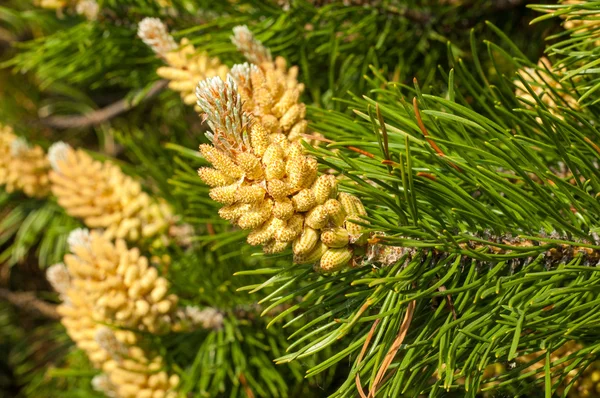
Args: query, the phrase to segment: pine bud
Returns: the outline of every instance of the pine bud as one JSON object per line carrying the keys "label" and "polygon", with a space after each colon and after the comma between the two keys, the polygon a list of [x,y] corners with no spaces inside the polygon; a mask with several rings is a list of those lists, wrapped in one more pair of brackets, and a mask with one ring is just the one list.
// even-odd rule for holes
{"label": "pine bud", "polygon": [[[169,88],[173,89],[177,89],[176,82],[179,81],[186,82],[192,79],[192,75],[189,71],[176,68],[172,67],[160,67],[157,69],[157,73],[159,76],[172,81],[169,85]],[[194,96],[194,102],[196,99]]]}
{"label": "pine bud", "polygon": [[272,57],[269,49],[264,46],[261,42],[256,39],[247,26],[243,25],[244,26],[237,26],[233,29],[234,35],[231,39],[233,43],[242,54],[251,62],[256,64],[260,64],[264,62],[272,62]]}
{"label": "pine bud", "polygon": [[251,205],[242,203],[236,203],[231,205],[223,207],[218,212],[220,217],[231,222],[236,223],[240,217],[251,209]]}
{"label": "pine bud", "polygon": [[69,287],[71,283],[71,279],[66,266],[62,263],[58,263],[53,265],[46,270],[46,276],[49,283],[51,284],[52,288],[62,296],[66,294]]}
{"label": "pine bud", "polygon": [[220,187],[232,184],[235,180],[231,177],[224,173],[218,170],[211,168],[207,167],[203,167],[198,170],[198,174],[204,183],[212,187]]}
{"label": "pine bud", "polygon": [[224,79],[230,69],[226,65],[222,65],[218,58],[211,58],[204,52],[198,52],[187,38],[182,39],[179,47],[169,33],[166,27],[158,18],[146,18],[139,24],[138,35],[158,55],[169,65],[157,68],[157,75],[170,81],[169,88],[178,92],[186,105],[193,105],[196,101],[195,89],[197,84],[204,79],[219,76]]}
{"label": "pine bud", "polygon": [[286,249],[289,244],[289,242],[285,242],[271,241],[264,245],[263,249],[264,253],[269,254],[273,254],[280,253],[286,250]]}
{"label": "pine bud", "polygon": [[239,27],[234,29],[236,38],[234,42],[238,47],[254,65],[245,64],[232,67],[232,73],[246,104],[245,109],[253,114],[261,123],[266,130],[272,133],[284,133],[286,136],[293,131],[295,140],[300,139],[302,134],[306,131],[305,110],[305,105],[299,102],[299,97],[305,86],[297,82],[297,68],[293,67],[288,70],[284,58],[278,57],[273,61],[269,53],[265,55],[267,50],[262,44],[258,44],[250,32],[246,27]]}
{"label": "pine bud", "polygon": [[365,245],[368,238],[368,236],[363,233],[363,227],[352,220],[359,220],[366,222],[359,217],[367,214],[361,200],[351,194],[341,193],[337,196],[347,214],[344,226],[350,235],[350,242],[354,244],[361,245]]}
{"label": "pine bud", "polygon": [[[95,232],[90,233],[86,230],[79,229],[70,234],[68,241],[71,251],[76,255],[67,255],[64,259],[72,282],[65,295],[72,305],[93,306],[95,321],[134,329],[147,330],[154,333],[168,331],[170,320],[161,321],[159,315],[170,313],[177,301],[177,296],[166,296],[168,285],[166,280],[158,276],[155,268],[149,268],[147,257],[141,256],[138,249],[128,249],[123,240],[118,240],[113,244]],[[140,323],[140,315],[153,318],[153,322]],[[157,308],[153,303],[161,303]]]}
{"label": "pine bud", "polygon": [[344,268],[349,262],[352,258],[353,254],[353,249],[346,247],[342,248],[330,248],[326,250],[321,258],[318,269],[323,272],[327,273],[334,272],[338,271]]}
{"label": "pine bud", "polygon": [[[298,91],[288,92],[287,88],[300,89],[295,85],[286,86],[283,72],[276,68],[285,68],[284,60],[276,60],[275,64],[265,64],[258,67],[245,64],[234,67],[230,78],[225,82],[212,79],[199,85],[198,93],[199,103],[205,113],[214,132],[207,135],[215,147],[211,158],[208,147],[201,150],[217,170],[227,174],[227,170],[237,167],[244,173],[234,178],[239,178],[235,196],[215,195],[213,191],[221,192],[228,186],[214,187],[210,196],[228,205],[218,211],[222,217],[235,223],[243,229],[249,229],[248,242],[253,245],[263,244],[265,253],[278,253],[286,249],[289,242],[293,242],[294,254],[302,261],[318,261],[327,246],[318,240],[323,232],[323,240],[334,248],[339,248],[349,244],[351,236],[343,228],[347,215],[341,202],[333,198],[337,196],[337,184],[334,176],[323,176],[317,179],[318,163],[314,157],[306,156],[300,143],[291,143],[280,125],[266,128],[257,121],[275,122],[278,114],[291,125],[305,122],[290,114],[297,112],[303,119],[304,107],[293,103],[298,97]],[[342,195],[348,208],[356,215],[365,210],[358,199]],[[321,231],[331,221],[337,229],[328,232]],[[248,116],[248,126],[241,122],[246,116],[246,112],[252,112],[253,119]]]}
{"label": "pine bud", "polygon": [[258,156],[263,156],[267,149],[270,144],[269,141],[268,134],[264,127],[259,123],[254,123],[250,129],[250,135],[251,143],[254,153]]}
{"label": "pine bud", "polygon": [[[201,309],[194,306],[187,306],[182,309],[178,310],[177,317],[182,330],[195,330],[200,328],[218,330],[222,329],[224,320],[223,314],[219,311],[213,308],[207,308]],[[179,377],[176,375],[172,375],[169,379],[169,385],[174,389],[179,383]]]}
{"label": "pine bud", "polygon": [[273,209],[273,213],[274,217],[284,220],[287,220],[294,215],[295,209],[293,204],[291,200],[286,197],[280,201],[275,201]]}
{"label": "pine bud", "polygon": [[[518,74],[528,83],[529,87],[535,94],[537,98],[546,105],[551,113],[556,115],[562,119],[563,117],[558,107],[562,100],[574,109],[579,109],[580,106],[575,98],[571,94],[569,90],[564,87],[560,80],[550,76],[546,70],[551,70],[559,77],[565,74],[565,70],[558,70],[553,66],[548,58],[543,57],[538,60],[538,68],[524,68],[518,71]],[[516,79],[514,83],[516,87],[515,94],[516,98],[522,98],[528,102],[535,104],[536,99],[528,90],[520,79]],[[527,108],[532,105],[526,104]]]}
{"label": "pine bud", "polygon": [[354,196],[351,195],[343,192],[338,194],[338,198],[337,199],[341,204],[345,212],[349,215],[354,215],[358,214],[358,210],[355,206]]}
{"label": "pine bud", "polygon": [[280,127],[278,118],[273,115],[267,114],[261,116],[261,125],[263,125],[265,129],[273,135],[279,131]]}
{"label": "pine bud", "polygon": [[311,187],[314,182],[317,176],[318,170],[318,160],[313,157],[307,157],[307,161],[301,185],[303,187]]}
{"label": "pine bud", "polygon": [[334,199],[330,199],[325,202],[324,207],[327,214],[329,215],[330,219],[334,225],[339,227],[343,226],[346,218],[346,213],[343,208],[343,207],[339,201]]}
{"label": "pine bud", "polygon": [[51,146],[48,152],[48,160],[53,169],[49,174],[51,188],[59,203],[69,215],[82,219],[89,228],[104,228],[107,239],[125,238],[131,241],[136,241],[142,238],[152,238],[165,237],[169,226],[176,221],[170,207],[164,202],[152,200],[147,193],[141,191],[140,183],[126,175],[116,166],[109,162],[99,162],[94,160],[86,153],[80,150],[76,150],[65,144],[60,142]]}
{"label": "pine bud", "polygon": [[266,200],[261,203],[254,205],[250,210],[245,213],[241,215],[237,222],[241,229],[254,229],[259,227],[266,221],[271,217],[273,204],[271,200]]}
{"label": "pine bud", "polygon": [[305,254],[294,254],[294,260],[293,258],[294,263],[299,264],[308,264],[315,263],[321,259],[324,253],[328,250],[327,246],[320,242],[315,245],[313,249]]}
{"label": "pine bud", "polygon": [[264,154],[262,160],[266,167],[267,166],[271,163],[278,160],[282,160],[283,162],[284,156],[284,152],[281,146],[277,144],[270,144],[267,148]]}
{"label": "pine bud", "polygon": [[274,180],[278,180],[284,178],[286,173],[285,165],[284,161],[280,159],[276,159],[267,164],[266,165],[265,173],[268,181]]}
{"label": "pine bud", "polygon": [[305,117],[306,110],[304,104],[295,104],[287,110],[287,112],[281,117],[280,121],[280,125],[283,131],[287,132],[298,122]]}
{"label": "pine bud", "polygon": [[261,186],[257,185],[245,185],[237,188],[235,195],[235,201],[243,203],[247,203],[252,204],[262,202],[265,196],[266,192]]}
{"label": "pine bud", "polygon": [[278,94],[270,91],[268,86],[263,85],[254,90],[253,95],[253,100],[261,113],[268,113],[274,104],[275,100],[273,96]]}
{"label": "pine bud", "polygon": [[83,15],[87,20],[92,21],[96,21],[100,10],[99,4],[94,0],[81,0],[76,4],[75,10],[78,15]]}
{"label": "pine bud", "polygon": [[207,144],[201,144],[200,147],[200,151],[205,159],[209,162],[218,170],[230,177],[236,179],[241,178],[244,174],[242,169],[234,163],[232,159],[224,153],[213,147]]}
{"label": "pine bud", "polygon": [[274,116],[280,118],[293,106],[299,101],[300,92],[297,88],[289,90],[286,90],[272,110]]}
{"label": "pine bud", "polygon": [[[109,377],[105,374],[101,374],[93,377],[91,383],[94,390],[103,394],[110,398],[116,398],[117,396],[116,386],[110,381]],[[151,396],[148,398],[152,398]]]}
{"label": "pine bud", "polygon": [[246,152],[243,152],[238,154],[236,158],[237,164],[241,167],[244,172],[246,177],[252,180],[259,180],[264,176],[264,172],[261,165],[260,159],[254,155]]}
{"label": "pine bud", "polygon": [[306,219],[305,221],[308,226],[314,229],[321,229],[325,227],[329,221],[329,217],[324,206],[325,205],[318,205],[307,213]]}
{"label": "pine bud", "polygon": [[288,159],[286,166],[286,171],[288,175],[289,181],[290,186],[294,189],[299,189],[303,187],[305,179],[305,175],[308,171],[307,158],[303,156],[296,156]]}
{"label": "pine bud", "polygon": [[288,223],[284,220],[278,218],[274,218],[270,223],[270,227],[271,231],[274,235],[280,230],[286,227]]}
{"label": "pine bud", "polygon": [[270,180],[267,184],[267,191],[275,200],[282,201],[287,198],[290,191],[289,185],[285,182],[281,180]]}
{"label": "pine bud", "polygon": [[254,230],[249,234],[247,238],[247,242],[251,245],[255,246],[259,245],[263,245],[270,241],[270,240],[274,239],[274,235],[275,231],[272,226],[275,219],[272,218],[266,222],[259,228]]}
{"label": "pine bud", "polygon": [[304,217],[299,214],[295,214],[287,223],[285,227],[277,230],[274,234],[276,241],[283,242],[291,242],[295,239],[301,234],[303,225]]}
{"label": "pine bud", "polygon": [[320,175],[317,179],[313,185],[312,188],[315,198],[317,204],[324,204],[331,196],[333,190],[332,185],[331,179],[332,175]]}
{"label": "pine bud", "polygon": [[[292,127],[288,135],[288,139],[293,142],[294,141],[302,139],[303,137],[307,132],[308,126],[308,122],[305,120],[301,120]],[[313,142],[313,146],[317,143]]]}
{"label": "pine bud", "polygon": [[[294,142],[288,145],[290,146],[286,152],[286,155],[287,159],[302,158],[304,157],[304,149],[300,143],[298,142]],[[281,135],[286,138],[284,139],[287,140],[287,137]]]}
{"label": "pine bud", "polygon": [[292,201],[295,208],[297,212],[303,212],[307,211],[311,209],[316,205],[316,201],[312,190],[308,189],[303,189],[292,197]]}
{"label": "pine bud", "polygon": [[142,39],[144,43],[151,47],[154,52],[159,55],[163,55],[176,49],[177,45],[172,37],[169,33],[167,28],[161,20],[157,18],[144,18],[140,23],[138,27],[138,36]]}
{"label": "pine bud", "polygon": [[321,235],[321,241],[326,245],[331,248],[339,248],[347,246],[349,243],[349,235],[347,230],[343,228],[335,228],[324,230]]}
{"label": "pine bud", "polygon": [[301,234],[293,243],[293,251],[295,255],[304,255],[312,251],[316,246],[319,241],[319,235],[317,231],[307,226],[305,226]]}
{"label": "pine bud", "polygon": [[210,198],[222,204],[229,205],[235,202],[236,200],[238,189],[237,185],[230,185],[228,186],[218,187],[210,189],[209,194]]}
{"label": "pine bud", "polygon": [[120,359],[127,355],[127,350],[124,344],[118,341],[113,331],[109,327],[102,326],[97,329],[94,336],[96,341],[100,347],[109,353],[111,357]]}

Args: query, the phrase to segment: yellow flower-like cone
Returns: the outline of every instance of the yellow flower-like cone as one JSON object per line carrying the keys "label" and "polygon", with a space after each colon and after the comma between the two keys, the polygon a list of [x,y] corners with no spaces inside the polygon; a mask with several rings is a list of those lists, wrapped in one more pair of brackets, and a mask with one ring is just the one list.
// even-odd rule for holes
{"label": "yellow flower-like cone", "polygon": [[169,226],[174,222],[174,215],[169,205],[164,202],[154,200],[142,190],[139,182],[124,174],[119,167],[109,162],[96,161],[83,151],[74,149],[66,144],[60,142],[55,144],[49,149],[48,158],[53,169],[50,173],[51,188],[59,203],[69,215],[82,219],[88,228],[103,228],[105,237],[110,240],[120,238],[135,241],[150,239],[157,244],[168,244],[167,234]]}
{"label": "yellow flower-like cone", "polygon": [[148,266],[148,260],[139,254],[138,249],[128,249],[122,239],[113,244],[97,233],[79,229],[72,232],[68,240],[72,254],[65,255],[64,264],[54,265],[47,270],[48,279],[64,301],[58,308],[62,323],[77,346],[85,352],[94,366],[105,372],[92,382],[94,388],[110,396],[131,398],[138,397],[176,397],[175,389],[179,381],[177,375],[169,376],[165,370],[164,360],[145,345],[144,337],[135,331],[158,333],[167,332],[174,325],[177,296],[167,294],[168,284],[164,278],[158,276],[156,270]]}
{"label": "yellow flower-like cone", "polygon": [[128,249],[123,240],[117,240],[114,244],[98,233],[78,228],[69,235],[68,242],[71,253],[64,256],[64,263],[54,265],[47,270],[47,279],[59,294],[63,302],[58,308],[62,323],[77,347],[85,351],[93,365],[105,372],[92,380],[93,388],[110,396],[129,398],[173,398],[177,396],[175,390],[179,383],[179,376],[166,373],[164,359],[154,351],[142,332],[157,334],[173,331],[188,330],[199,327],[217,329],[222,327],[223,315],[212,307],[201,310],[194,307],[176,308],[178,297],[168,293],[168,282],[157,274],[156,269],[149,266],[146,257],[141,256],[137,248]]}
{"label": "yellow flower-like cone", "polygon": [[[561,117],[558,106],[568,106],[574,109],[579,109],[579,105],[576,100],[563,85],[549,74],[547,70],[552,70],[560,75],[563,71],[553,70],[553,66],[547,58],[544,57],[539,60],[537,68],[523,68],[517,72],[520,76],[530,87],[535,94],[548,108],[551,113]],[[534,104],[536,101],[534,97],[527,89],[521,80],[518,79],[514,81],[516,87],[515,96]]]}
{"label": "yellow flower-like cone", "polygon": [[230,72],[235,81],[240,94],[245,103],[244,110],[253,115],[270,134],[285,134],[290,142],[300,139],[307,129],[307,122],[305,118],[306,109],[304,104],[300,102],[300,96],[305,86],[297,81],[298,67],[294,66],[288,69],[284,58],[278,57],[273,61],[270,51],[259,41],[255,39],[246,26],[239,26],[234,29],[233,42],[252,64],[235,65]]}
{"label": "yellow flower-like cone", "polygon": [[153,49],[156,54],[162,57],[168,66],[159,67],[156,72],[160,77],[169,80],[169,88],[180,93],[185,105],[193,105],[196,101],[194,90],[199,82],[209,77],[220,76],[224,79],[230,69],[217,58],[211,58],[204,52],[198,52],[187,38],[182,39],[179,47],[169,33],[165,25],[157,18],[146,18],[139,24],[138,36]]}
{"label": "yellow flower-like cone", "polygon": [[136,248],[129,249],[123,240],[117,240],[114,244],[94,231],[76,230],[68,237],[72,254],[65,255],[64,262],[71,276],[70,287],[65,294],[69,300],[74,293],[90,305],[91,317],[96,321],[136,330],[160,333],[169,332],[178,299],[176,295],[168,294],[168,281],[159,275],[156,269],[150,266],[147,258],[140,255],[140,251]]}
{"label": "yellow flower-like cone", "polygon": [[205,52],[198,53],[193,46],[186,38],[181,40],[179,49],[169,52],[163,56],[168,66],[164,66],[157,69],[157,74],[164,79],[170,80],[169,84],[169,88],[180,93],[183,100],[186,105],[193,105],[196,101],[194,90],[198,83],[208,77],[220,76],[224,78],[227,74],[229,70],[228,66],[222,64],[218,58],[211,58]]}
{"label": "yellow flower-like cone", "polygon": [[95,336],[96,340],[103,351],[108,353],[110,357],[107,361],[103,362],[100,367],[104,373],[97,379],[92,381],[93,387],[107,394],[114,394],[118,397],[127,398],[174,398],[178,395],[175,391],[179,383],[179,375],[169,375],[165,369],[164,359],[151,350],[139,345],[124,344],[118,337],[117,332],[105,327],[101,327],[96,330]]}
{"label": "yellow flower-like cone", "polygon": [[204,111],[212,132],[207,134],[213,145],[200,145],[200,152],[214,167],[199,169],[199,176],[211,187],[210,198],[225,205],[219,211],[220,216],[243,229],[251,230],[247,240],[252,245],[262,245],[265,253],[278,253],[292,245],[296,263],[315,263],[320,261],[319,271],[332,272],[342,269],[352,261],[356,246],[364,244],[366,235],[355,221],[366,214],[359,199],[346,193],[338,193],[336,178],[330,175],[318,175],[316,159],[305,154],[304,149],[299,142],[290,142],[284,134],[269,131],[247,111],[234,79],[230,76],[226,82],[217,77],[202,82],[197,89],[198,104]]}
{"label": "yellow flower-like cone", "polygon": [[50,183],[48,177],[48,173],[50,165],[42,148],[38,146],[29,146],[25,140],[15,135],[10,127],[0,125],[0,184],[8,192],[23,191],[27,196],[39,198],[47,196],[50,190]]}

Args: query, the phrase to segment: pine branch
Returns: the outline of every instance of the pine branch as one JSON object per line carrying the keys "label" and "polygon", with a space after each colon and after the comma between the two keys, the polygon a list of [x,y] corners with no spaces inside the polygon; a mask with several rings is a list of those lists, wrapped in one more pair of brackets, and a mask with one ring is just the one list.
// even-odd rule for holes
{"label": "pine branch", "polygon": [[31,312],[39,314],[47,318],[59,321],[60,317],[56,310],[56,305],[51,304],[37,298],[34,293],[28,292],[13,292],[4,288],[0,288],[0,297],[16,307],[27,312]]}
{"label": "pine branch", "polygon": [[[107,121],[133,108],[138,104],[148,100],[159,94],[168,84],[168,80],[160,80],[153,84],[151,87],[139,102],[135,102],[125,98],[103,108],[84,115],[62,116],[54,116],[42,119],[43,123],[51,127],[64,129],[71,128],[82,128],[97,125]],[[141,91],[137,93],[142,94]]]}

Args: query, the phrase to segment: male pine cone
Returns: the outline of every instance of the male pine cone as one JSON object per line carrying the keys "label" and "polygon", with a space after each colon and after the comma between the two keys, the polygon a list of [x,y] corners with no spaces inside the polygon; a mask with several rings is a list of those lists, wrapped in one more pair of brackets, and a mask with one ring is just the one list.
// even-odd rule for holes
{"label": "male pine cone", "polygon": [[74,304],[79,302],[88,303],[90,314],[94,321],[125,328],[153,333],[164,333],[169,331],[173,323],[178,297],[168,293],[168,281],[158,275],[157,269],[150,266],[147,257],[141,256],[138,248],[129,249],[123,240],[117,240],[114,244],[94,231],[80,230],[74,230],[68,238],[72,253],[65,255],[64,259],[70,278],[69,286],[63,294],[66,298],[66,302],[62,307],[61,314],[65,316],[78,307]]}
{"label": "male pine cone", "polygon": [[196,98],[194,91],[199,82],[209,77],[220,76],[225,78],[229,70],[227,66],[222,64],[218,58],[211,58],[204,52],[197,52],[195,48],[187,38],[183,38],[178,46],[163,22],[156,18],[145,18],[139,23],[138,35],[155,53],[164,59],[168,66],[162,66],[157,69],[157,75],[170,81],[168,87],[172,90],[178,92],[186,105],[195,104]]}
{"label": "male pine cone", "polygon": [[213,133],[208,135],[214,145],[202,144],[199,151],[213,167],[205,167],[198,170],[200,178],[211,187],[210,198],[224,205],[219,211],[220,216],[243,229],[251,230],[247,240],[250,245],[262,245],[266,253],[280,253],[291,245],[294,253],[294,261],[301,264],[318,263],[317,270],[324,272],[335,272],[351,263],[356,246],[364,244],[367,237],[360,226],[352,221],[367,213],[359,199],[346,193],[337,193],[337,179],[331,175],[318,175],[318,164],[316,158],[306,155],[300,142],[290,142],[285,134],[271,132],[247,112],[234,79],[230,76],[226,83],[217,77],[201,82],[197,90],[198,104],[204,112]]}
{"label": "male pine cone", "polygon": [[85,351],[93,365],[105,373],[93,381],[94,388],[111,395],[127,398],[155,398],[176,397],[174,390],[178,383],[177,375],[169,376],[164,369],[165,365],[163,358],[152,349],[139,331],[154,333],[166,333],[174,325],[177,296],[167,294],[168,282],[157,274],[156,269],[150,267],[146,258],[141,256],[138,249],[128,249],[122,239],[113,244],[95,232],[79,229],[70,234],[68,241],[72,253],[64,257],[65,264],[55,264],[47,270],[48,279],[64,302],[57,308],[67,333],[81,350]]}
{"label": "male pine cone", "polygon": [[70,216],[81,218],[89,228],[105,228],[104,237],[109,240],[119,238],[134,241],[145,239],[152,239],[154,244],[168,245],[168,229],[175,219],[172,209],[165,202],[153,200],[149,195],[141,191],[141,186],[139,182],[124,174],[119,167],[109,162],[96,161],[84,151],[74,149],[65,143],[59,142],[51,146],[48,153],[48,158],[53,169],[50,173],[51,188],[59,203]]}
{"label": "male pine cone", "polygon": [[244,110],[258,119],[264,128],[271,133],[282,133],[287,136],[290,141],[301,139],[306,132],[308,123],[305,119],[306,107],[299,99],[301,94],[304,90],[304,84],[297,82],[298,66],[293,66],[288,69],[286,61],[283,57],[277,57],[273,60],[269,49],[256,39],[246,26],[238,26],[233,29],[234,35],[231,40],[251,63],[239,64],[234,66],[230,73],[235,81],[244,104]]}
{"label": "male pine cone", "polygon": [[0,186],[4,186],[5,190],[10,193],[17,191],[21,191],[30,197],[40,198],[48,195],[50,184],[48,177],[49,163],[42,148],[38,146],[29,146],[24,139],[16,136],[10,127],[0,125]]}

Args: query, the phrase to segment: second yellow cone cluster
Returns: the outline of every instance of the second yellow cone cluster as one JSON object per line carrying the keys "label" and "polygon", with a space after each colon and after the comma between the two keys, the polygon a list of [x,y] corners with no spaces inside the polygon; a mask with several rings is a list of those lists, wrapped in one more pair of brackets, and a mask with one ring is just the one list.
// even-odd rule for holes
{"label": "second yellow cone cluster", "polygon": [[334,272],[348,265],[353,258],[355,245],[365,244],[366,236],[359,225],[353,221],[366,213],[359,199],[346,193],[338,194],[336,178],[331,175],[318,175],[316,159],[305,154],[300,142],[290,142],[284,134],[272,134],[243,110],[243,102],[233,78],[229,77],[226,83],[219,78],[207,79],[199,85],[197,92],[199,105],[203,110],[213,132],[208,135],[214,145],[200,145],[201,154],[214,166],[199,169],[199,175],[205,183],[213,187],[210,192],[210,198],[225,205],[219,211],[220,216],[245,229],[252,231],[248,237],[248,242],[253,245],[262,245],[266,253],[281,252],[291,245],[296,263],[319,263],[318,270],[325,272]]}
{"label": "second yellow cone cluster", "polygon": [[123,173],[119,167],[107,161],[103,162],[97,161],[84,151],[75,149],[59,141],[49,148],[48,158],[53,169],[50,173],[53,194],[57,197],[58,202],[71,216],[83,219],[88,228],[103,228],[105,238],[110,239],[121,238],[133,241],[148,239],[156,244],[164,245],[168,243],[168,227],[176,221],[169,205],[162,201],[157,201],[141,190],[141,184]]}

